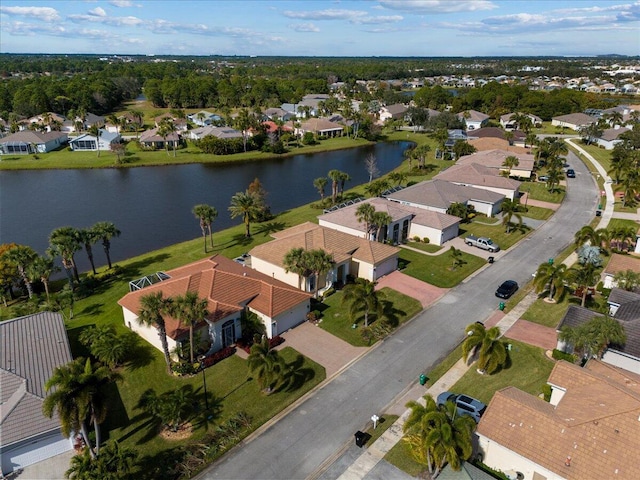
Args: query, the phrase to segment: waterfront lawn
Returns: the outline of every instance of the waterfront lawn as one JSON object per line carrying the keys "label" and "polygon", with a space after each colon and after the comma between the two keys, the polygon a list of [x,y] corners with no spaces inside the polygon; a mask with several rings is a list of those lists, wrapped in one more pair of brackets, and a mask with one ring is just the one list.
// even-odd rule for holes
{"label": "waterfront lawn", "polygon": [[529,192],[529,198],[531,199],[553,203],[562,203],[566,192],[564,187],[556,187],[555,192],[550,192],[544,182],[528,182],[527,184],[526,191]]}
{"label": "waterfront lawn", "polygon": [[[530,231],[525,225],[522,230],[512,227],[510,233],[506,233],[505,228],[501,223],[489,225],[475,221],[474,222],[460,225],[460,231],[459,235],[463,238],[469,235],[474,235],[478,237],[484,237],[491,238],[502,250],[506,250],[528,235]],[[514,217],[511,223],[517,223],[517,219]]]}
{"label": "waterfront lawn", "polygon": [[451,288],[455,286],[487,262],[483,259],[462,251],[462,260],[466,263],[453,269],[453,260],[450,249],[437,256],[429,256],[406,249],[402,249],[400,253],[400,266],[403,273],[436,286],[444,288]]}
{"label": "waterfront lawn", "polygon": [[[367,346],[371,344],[363,338],[362,333],[364,326],[364,318],[362,314],[358,315],[355,319],[350,317],[347,305],[342,304],[343,292],[339,291],[323,300],[322,304],[314,308],[321,311],[321,318],[320,327],[330,333],[355,346]],[[390,324],[395,328],[413,317],[422,310],[421,304],[416,300],[392,289],[385,287],[380,290],[383,294],[384,315]],[[374,326],[377,320],[375,314],[369,314],[369,326]],[[354,322],[358,327],[352,329]]]}

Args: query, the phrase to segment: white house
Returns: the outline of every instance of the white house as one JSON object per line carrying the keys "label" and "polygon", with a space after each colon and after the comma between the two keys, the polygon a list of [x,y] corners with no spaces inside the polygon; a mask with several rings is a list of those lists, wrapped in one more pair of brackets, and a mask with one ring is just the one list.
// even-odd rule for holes
{"label": "white house", "polygon": [[579,131],[580,129],[593,123],[597,121],[597,119],[589,115],[582,113],[570,113],[572,114],[563,115],[552,118],[552,125],[562,127],[568,128],[575,131]]}
{"label": "white house", "polygon": [[[249,252],[251,256],[251,267],[271,277],[308,292],[314,292],[317,283],[318,288],[328,288],[334,283],[345,284],[349,275],[373,281],[397,269],[399,248],[372,241],[315,224],[307,222],[273,234],[274,240],[255,247]],[[332,269],[320,278],[313,275],[304,276],[291,272],[287,272],[283,261],[286,254],[294,248],[302,248],[306,250],[321,249],[333,257],[334,264]]]}
{"label": "white house", "polygon": [[[507,171],[511,177],[526,178],[531,178],[535,165],[534,155],[526,153],[520,153],[498,149],[479,151],[472,154],[460,157],[455,164],[464,165],[476,163],[495,170],[499,174]],[[511,168],[505,167],[504,163],[507,157],[514,157],[518,159],[518,165]]]}
{"label": "white house", "polygon": [[584,368],[564,361],[556,362],[547,382],[552,390],[550,402],[512,387],[507,387],[495,393],[477,427],[478,445],[484,463],[495,470],[515,472],[518,478],[525,480],[569,480],[602,479],[633,480],[637,479],[640,457],[640,376],[595,360],[590,360]]}
{"label": "white house", "polygon": [[344,127],[337,123],[321,118],[311,118],[301,123],[300,128],[295,128],[295,134],[299,136],[304,136],[305,133],[310,132],[319,137],[334,137],[343,135]]}
{"label": "white house", "polygon": [[198,112],[187,115],[187,118],[193,123],[198,126],[202,127],[214,124],[222,120],[219,115],[203,110]]}
{"label": "white house", "polygon": [[491,217],[500,212],[505,195],[484,189],[461,185],[442,180],[431,180],[421,182],[403,189],[386,195],[388,200],[410,206],[445,214],[451,205],[455,203],[461,203],[474,208],[476,212]]}
{"label": "white house", "polygon": [[610,289],[618,286],[614,279],[617,274],[625,271],[630,270],[640,275],[640,258],[635,256],[613,253],[610,258],[606,266],[603,270],[603,287]]}
{"label": "white house", "polygon": [[[220,255],[211,257],[165,272],[161,282],[130,292],[118,301],[123,311],[125,325],[157,348],[162,350],[156,327],[138,324],[141,297],[153,293],[161,292],[167,297],[183,295],[189,291],[197,292],[200,298],[207,300],[208,314],[196,325],[195,334],[202,340],[208,342],[210,353],[231,345],[242,336],[241,319],[246,312],[255,313],[264,324],[269,338],[276,336],[306,320],[306,316],[309,311],[310,296],[280,281]],[[171,316],[165,316],[165,323],[170,350],[189,339],[189,327]]]}
{"label": "white house", "polygon": [[99,150],[104,151],[110,151],[112,146],[112,145],[120,143],[121,137],[119,133],[100,129],[100,133],[98,137],[89,133],[83,134],[70,140],[69,145],[73,151],[95,151]]}
{"label": "white house", "polygon": [[372,198],[361,202],[328,212],[318,217],[320,225],[365,239],[375,240],[376,234],[375,228],[370,226],[368,232],[366,224],[358,221],[356,211],[360,205],[367,203],[372,205],[377,212],[383,212],[388,214],[392,220],[383,233],[383,238],[390,240],[392,244],[404,243],[409,239],[417,236],[421,239],[428,238],[430,243],[439,245],[458,236],[460,218],[447,214],[406,205],[380,198]]}
{"label": "white house", "polygon": [[465,122],[466,127],[466,131],[478,129],[484,127],[488,123],[490,116],[481,112],[474,110],[466,110],[468,111],[461,112],[457,114],[457,117]]}
{"label": "white house", "polygon": [[221,127],[210,125],[202,127],[196,128],[189,131],[189,138],[195,140],[199,140],[207,136],[214,136],[221,139],[242,138],[242,132],[241,132],[230,127]]}
{"label": "white house", "polygon": [[604,130],[599,138],[596,139],[596,143],[607,150],[612,150],[616,144],[621,143],[623,140],[619,138],[621,134],[630,131],[628,128],[616,126],[616,127]]}
{"label": "white house", "polygon": [[521,184],[519,181],[501,176],[497,170],[475,163],[461,165],[457,164],[450,167],[436,175],[433,179],[443,180],[460,185],[464,185],[495,192],[503,195],[512,200],[519,197],[519,188]]}
{"label": "white house", "polygon": [[391,104],[393,105],[384,106],[380,109],[379,116],[379,122],[377,123],[384,124],[387,120],[396,119],[402,119],[407,111],[408,110],[406,106],[402,104]]}
{"label": "white house", "polygon": [[55,150],[65,145],[69,139],[67,133],[55,131],[45,133],[27,130],[23,130],[7,136],[0,139],[0,155],[32,154],[45,153]]}
{"label": "white house", "polygon": [[[63,318],[59,313],[42,312],[35,314],[0,322],[0,388],[2,399],[0,406],[0,450],[2,470],[2,478],[10,473],[73,449],[73,441],[62,435],[58,415],[54,414],[52,418],[45,417],[42,412],[43,403],[46,396],[45,384],[52,376],[54,369],[72,361],[72,356]],[[59,472],[49,471],[51,478],[62,475],[64,471]]]}

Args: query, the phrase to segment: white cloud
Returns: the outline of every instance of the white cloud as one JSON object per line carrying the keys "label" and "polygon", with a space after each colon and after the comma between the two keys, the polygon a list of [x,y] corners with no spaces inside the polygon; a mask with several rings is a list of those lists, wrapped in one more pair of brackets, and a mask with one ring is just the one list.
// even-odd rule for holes
{"label": "white cloud", "polygon": [[403,17],[399,15],[392,16],[382,16],[368,17],[356,18],[350,21],[353,23],[366,24],[379,24],[394,23],[403,20]]}
{"label": "white cloud", "polygon": [[129,0],[110,0],[109,3],[114,6],[117,7],[121,8],[132,7],[133,3]]}
{"label": "white cloud", "polygon": [[386,8],[394,10],[399,10],[417,13],[447,13],[466,12],[488,10],[499,8],[496,4],[488,0],[380,0],[380,4]]}
{"label": "white cloud", "polygon": [[31,7],[9,6],[10,7],[0,6],[0,12],[12,16],[19,16],[34,17],[40,20],[48,22],[55,22],[61,19],[58,13],[54,8],[48,7]]}
{"label": "white cloud", "polygon": [[105,17],[107,16],[106,12],[103,8],[99,7],[97,7],[89,11],[88,14],[91,15],[101,17]]}
{"label": "white cloud", "polygon": [[76,23],[92,22],[93,23],[101,23],[114,26],[139,26],[146,22],[134,16],[118,17],[114,17],[106,15],[106,11],[104,15],[102,15],[95,11],[103,10],[98,7],[85,15],[77,14],[68,16],[70,20]]}
{"label": "white cloud", "polygon": [[19,36],[34,36],[38,35],[61,36],[69,36],[67,30],[63,27],[59,25],[34,24],[16,21],[2,25],[3,31],[12,35]]}
{"label": "white cloud", "polygon": [[307,11],[296,12],[294,11],[287,11],[283,12],[283,15],[289,18],[319,20],[347,20],[357,18],[367,17],[369,15],[364,11],[337,9],[325,9],[327,10]]}
{"label": "white cloud", "polygon": [[319,32],[320,30],[319,28],[312,23],[303,23],[301,24],[297,24],[289,25],[289,29],[290,28],[295,31],[300,32]]}

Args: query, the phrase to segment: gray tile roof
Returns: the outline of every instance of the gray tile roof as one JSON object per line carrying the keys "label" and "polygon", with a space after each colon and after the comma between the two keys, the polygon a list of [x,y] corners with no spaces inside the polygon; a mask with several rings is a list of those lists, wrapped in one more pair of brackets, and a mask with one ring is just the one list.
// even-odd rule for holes
{"label": "gray tile roof", "polygon": [[3,446],[45,432],[57,429],[59,424],[56,416],[50,420],[42,415],[42,404],[46,394],[44,386],[55,368],[71,361],[72,357],[63,319],[60,314],[51,312],[43,312],[36,314],[0,322],[0,384],[2,404],[0,410],[0,436]]}
{"label": "gray tile roof", "polygon": [[584,125],[588,125],[597,121],[597,119],[586,114],[582,113],[570,113],[572,114],[563,115],[551,118],[554,120],[579,126]]}
{"label": "gray tile roof", "polygon": [[630,131],[628,128],[623,127],[621,128],[611,128],[604,130],[600,137],[601,139],[606,141],[610,141],[618,139],[619,136],[624,133]]}
{"label": "gray tile roof", "polygon": [[409,202],[422,205],[429,207],[448,209],[452,203],[465,203],[471,200],[479,201],[493,204],[502,200],[505,196],[495,192],[467,186],[460,185],[442,180],[432,180],[418,183],[397,192],[387,195],[388,199],[399,202]]}
{"label": "gray tile roof", "polygon": [[587,322],[594,318],[603,316],[601,313],[595,312],[583,307],[575,305],[570,305],[561,321],[555,329],[559,332],[564,326],[574,328]]}
{"label": "gray tile roof", "polygon": [[640,300],[640,295],[634,292],[628,291],[618,288],[612,288],[608,298],[608,303],[613,303],[619,305]]}
{"label": "gray tile roof", "polygon": [[39,144],[42,144],[58,138],[67,138],[67,134],[62,132],[55,131],[51,132],[35,132],[37,131],[23,130],[7,136],[1,139],[1,143],[20,142]]}
{"label": "gray tile roof", "polygon": [[507,190],[516,191],[521,184],[521,182],[508,178],[500,176],[498,171],[476,163],[462,165],[456,164],[439,173],[433,178],[446,181],[474,186],[478,188],[498,188]]}

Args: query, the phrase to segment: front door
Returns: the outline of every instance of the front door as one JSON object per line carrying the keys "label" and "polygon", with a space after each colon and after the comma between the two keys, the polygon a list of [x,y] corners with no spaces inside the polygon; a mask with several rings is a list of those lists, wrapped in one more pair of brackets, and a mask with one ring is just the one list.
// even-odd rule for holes
{"label": "front door", "polygon": [[233,319],[224,323],[222,327],[222,338],[223,348],[235,343],[235,323]]}

